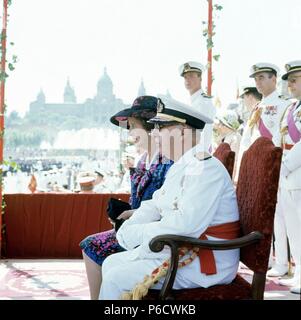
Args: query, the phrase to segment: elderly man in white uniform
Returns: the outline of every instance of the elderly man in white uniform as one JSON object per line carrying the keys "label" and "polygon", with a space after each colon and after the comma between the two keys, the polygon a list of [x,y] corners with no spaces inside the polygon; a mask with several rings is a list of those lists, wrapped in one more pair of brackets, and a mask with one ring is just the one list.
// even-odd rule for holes
{"label": "elderly man in white uniform", "polygon": [[[118,243],[128,251],[115,254],[108,257],[103,264],[103,281],[100,294],[100,299],[119,299],[124,292],[129,292],[148,275],[170,257],[170,250],[166,248],[158,253],[152,252],[149,247],[149,243],[154,237],[164,234],[171,234],[198,238],[206,232],[212,226],[221,225],[225,228],[235,225],[235,232],[230,234],[232,238],[238,237],[239,227],[239,217],[236,196],[230,177],[223,164],[206,152],[199,152],[203,149],[199,144],[198,129],[203,129],[206,123],[211,123],[211,120],[190,106],[180,103],[169,105],[167,100],[158,105],[158,114],[153,120],[156,127],[157,141],[160,141],[162,154],[175,161],[173,166],[168,173],[162,188],[155,192],[151,200],[143,201],[140,208],[136,210],[132,217],[124,223],[117,233]],[[191,263],[178,270],[174,284],[174,289],[202,287],[231,283],[235,277],[238,269],[239,259],[239,250],[232,250],[228,251],[213,251],[215,259],[211,265],[215,271],[205,269],[199,258],[194,259]],[[160,280],[153,288],[157,289],[161,288],[164,278]],[[220,238],[207,237],[211,240],[220,240]]]}
{"label": "elderly man in white uniform", "polygon": [[[205,67],[201,63],[193,61],[188,62],[183,64],[179,67],[179,73],[184,79],[185,88],[187,89],[190,95],[191,103],[192,107],[199,111],[207,117],[213,121],[215,117],[216,113],[216,109],[212,102],[212,97],[207,96],[202,89],[202,75],[205,71]],[[204,129],[201,139],[201,143],[204,147],[204,151],[210,152],[210,154],[212,150],[213,126],[212,124],[207,124]]]}
{"label": "elderly man in white uniform", "polygon": [[[241,141],[237,167],[240,168],[240,163],[243,154],[251,145],[256,139],[263,136],[273,141],[276,146],[278,146],[278,139],[280,132],[280,120],[284,113],[290,102],[281,98],[276,89],[277,85],[277,77],[280,69],[275,65],[270,63],[257,63],[251,67],[251,72],[250,77],[254,78],[257,90],[263,97],[261,101],[255,107],[251,113],[250,117],[244,131]],[[287,238],[283,221],[275,217],[275,254],[276,260],[272,269],[268,271],[267,275],[275,277],[285,275],[288,270]],[[272,265],[272,249],[269,264]]]}
{"label": "elderly man in white uniform", "polygon": [[301,278],[300,274],[301,256],[301,100],[301,60],[291,62],[286,65],[286,74],[281,78],[288,81],[288,86],[291,93],[297,101],[288,107],[281,122],[281,145],[283,149],[283,156],[278,197],[278,203],[276,209],[276,216],[280,216],[286,227],[292,256],[295,263],[295,270],[293,279],[283,279],[279,281],[280,284],[292,286],[291,292],[301,294]]}

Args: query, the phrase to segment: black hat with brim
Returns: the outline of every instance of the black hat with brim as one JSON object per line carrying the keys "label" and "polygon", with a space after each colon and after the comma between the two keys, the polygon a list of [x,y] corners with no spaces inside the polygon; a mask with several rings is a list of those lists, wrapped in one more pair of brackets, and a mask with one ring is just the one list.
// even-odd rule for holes
{"label": "black hat with brim", "polygon": [[153,96],[142,96],[135,99],[131,107],[120,111],[111,117],[110,120],[114,125],[129,129],[128,122],[128,118],[131,117],[143,119],[147,121],[152,118],[156,115],[159,99]]}

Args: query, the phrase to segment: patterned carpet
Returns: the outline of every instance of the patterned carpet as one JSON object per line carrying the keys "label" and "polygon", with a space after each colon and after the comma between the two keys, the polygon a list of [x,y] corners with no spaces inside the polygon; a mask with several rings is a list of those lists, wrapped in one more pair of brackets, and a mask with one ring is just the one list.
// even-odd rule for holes
{"label": "patterned carpet", "polygon": [[[83,260],[0,260],[0,300],[84,300],[89,299],[89,291]],[[270,300],[300,300],[300,295],[290,294],[288,287],[279,286],[277,278],[268,278],[266,284],[265,299]],[[239,273],[250,282],[251,277],[251,273],[249,269],[241,266]]]}

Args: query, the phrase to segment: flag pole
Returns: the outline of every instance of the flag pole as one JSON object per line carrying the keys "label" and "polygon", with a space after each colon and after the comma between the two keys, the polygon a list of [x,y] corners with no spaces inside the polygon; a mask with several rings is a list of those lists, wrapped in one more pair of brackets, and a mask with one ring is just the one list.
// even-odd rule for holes
{"label": "flag pole", "polygon": [[0,73],[1,71],[0,88],[0,158],[1,172],[0,195],[1,202],[0,219],[0,257],[1,259],[2,227],[2,200],[3,192],[2,187],[3,161],[4,133],[4,123],[5,101],[5,82],[6,74],[5,70],[6,64],[6,50],[7,22],[8,0],[3,0],[3,14],[2,21],[1,44],[1,67]]}
{"label": "flag pole", "polygon": [[208,54],[208,61],[207,59],[208,67],[208,72],[207,89],[207,93],[210,97],[212,93],[212,46],[213,26],[213,0],[208,0],[208,40],[207,44]]}

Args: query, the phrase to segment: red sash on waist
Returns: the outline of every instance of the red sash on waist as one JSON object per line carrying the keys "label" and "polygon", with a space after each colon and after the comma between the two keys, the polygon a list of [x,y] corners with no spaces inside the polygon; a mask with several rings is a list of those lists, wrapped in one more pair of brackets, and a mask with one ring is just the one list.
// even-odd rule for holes
{"label": "red sash on waist", "polygon": [[295,145],[289,144],[283,144],[283,146],[282,146],[284,150],[291,150],[294,146]]}
{"label": "red sash on waist", "polygon": [[[217,238],[229,240],[239,237],[240,233],[240,225],[239,220],[235,222],[227,223],[209,227],[207,229],[200,237],[199,239],[204,240],[208,240],[207,236],[211,236]],[[211,275],[217,273],[215,260],[213,252],[211,249],[199,249],[199,256],[201,269],[201,273],[205,273],[207,275]]]}

